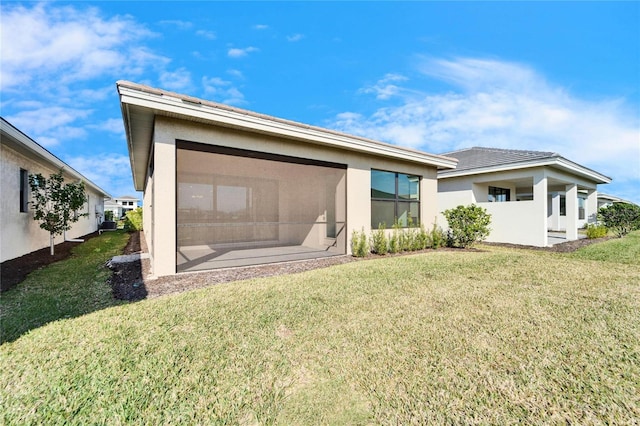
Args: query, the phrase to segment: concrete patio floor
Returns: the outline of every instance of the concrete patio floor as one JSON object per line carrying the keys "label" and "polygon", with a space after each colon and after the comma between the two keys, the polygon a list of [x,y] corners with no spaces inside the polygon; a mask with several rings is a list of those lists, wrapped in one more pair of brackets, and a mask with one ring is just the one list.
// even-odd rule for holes
{"label": "concrete patio floor", "polygon": [[178,250],[177,267],[179,272],[186,272],[264,264],[313,259],[340,255],[344,254],[318,248],[314,248],[303,246],[286,246],[255,248],[215,249],[209,246],[194,246],[192,247],[182,247]]}
{"label": "concrete patio floor", "polygon": [[[564,243],[568,241],[566,238],[566,233],[562,232],[554,231],[549,231],[548,234],[548,245],[551,246],[562,243]],[[578,239],[582,239],[586,238],[586,235],[578,234]]]}

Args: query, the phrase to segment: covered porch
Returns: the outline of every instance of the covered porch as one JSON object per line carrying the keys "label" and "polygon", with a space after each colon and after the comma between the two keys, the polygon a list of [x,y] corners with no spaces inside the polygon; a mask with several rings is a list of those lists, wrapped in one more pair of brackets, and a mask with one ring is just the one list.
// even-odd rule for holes
{"label": "covered porch", "polygon": [[586,223],[595,222],[597,211],[597,192],[596,185],[580,178],[557,170],[542,168],[533,170],[513,171],[492,176],[483,176],[481,180],[476,180],[473,184],[474,197],[479,205],[486,209],[492,216],[491,233],[487,240],[493,242],[506,242],[544,247],[562,242],[580,239],[578,231]]}

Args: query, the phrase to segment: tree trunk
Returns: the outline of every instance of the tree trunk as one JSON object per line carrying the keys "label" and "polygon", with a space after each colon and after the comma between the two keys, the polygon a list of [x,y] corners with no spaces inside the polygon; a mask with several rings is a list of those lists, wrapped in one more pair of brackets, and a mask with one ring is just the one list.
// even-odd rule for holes
{"label": "tree trunk", "polygon": [[53,257],[54,253],[54,234],[52,233],[50,233],[50,253]]}

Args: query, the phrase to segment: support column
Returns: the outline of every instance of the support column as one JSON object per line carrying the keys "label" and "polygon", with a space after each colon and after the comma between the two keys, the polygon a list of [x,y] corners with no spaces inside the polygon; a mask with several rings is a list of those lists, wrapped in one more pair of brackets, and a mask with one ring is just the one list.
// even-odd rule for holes
{"label": "support column", "polygon": [[559,221],[560,215],[560,200],[561,196],[559,192],[552,193],[551,208],[551,216],[549,226],[550,230],[556,231],[560,229],[560,225]]}
{"label": "support column", "polygon": [[535,241],[539,242],[536,246],[548,246],[548,240],[547,229],[548,193],[547,178],[543,171],[538,175],[534,176],[533,189],[533,195],[534,207],[536,220],[531,227],[531,232],[535,234]]}
{"label": "support column", "polygon": [[598,196],[597,190],[587,190],[586,211],[586,216],[588,223],[597,223],[597,215],[598,207],[597,194]]}
{"label": "support column", "polygon": [[566,185],[566,237],[567,241],[578,240],[578,189],[576,184]]}
{"label": "support column", "polygon": [[153,237],[154,253],[152,266],[154,276],[172,275],[176,273],[176,156],[175,139],[171,139],[170,132],[162,133],[160,126],[156,126],[156,131],[154,145],[154,167],[156,171],[163,171],[154,174],[154,198],[152,202],[153,214]]}

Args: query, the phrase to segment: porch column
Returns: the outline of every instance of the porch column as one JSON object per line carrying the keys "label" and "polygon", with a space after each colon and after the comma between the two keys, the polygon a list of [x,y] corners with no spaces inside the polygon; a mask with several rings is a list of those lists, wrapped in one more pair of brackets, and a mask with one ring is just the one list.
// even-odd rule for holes
{"label": "porch column", "polygon": [[156,276],[172,275],[176,273],[176,152],[175,141],[168,132],[159,131],[160,127],[156,127],[154,146],[154,169],[159,172],[154,174],[154,187],[152,204],[153,214],[153,246],[152,273]]}
{"label": "porch column", "polygon": [[598,204],[597,197],[597,190],[587,190],[586,211],[586,218],[588,223],[596,223],[597,221]]}
{"label": "porch column", "polygon": [[548,193],[547,178],[543,171],[539,174],[534,176],[533,187],[533,196],[535,215],[535,220],[531,227],[530,232],[534,233],[535,237],[535,241],[539,241],[535,245],[544,247],[548,245],[548,240],[547,229]]}
{"label": "porch column", "polygon": [[556,231],[560,229],[559,219],[560,215],[560,201],[561,195],[557,192],[552,193],[551,206],[551,215],[549,225],[550,230]]}
{"label": "porch column", "polygon": [[571,184],[566,186],[566,237],[567,241],[576,240],[578,239],[578,193],[576,184]]}

